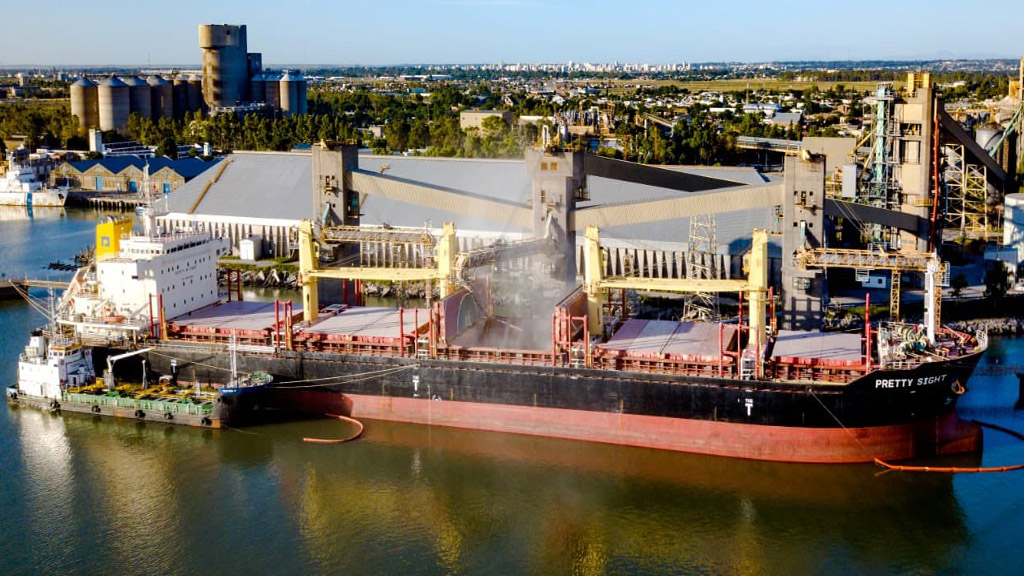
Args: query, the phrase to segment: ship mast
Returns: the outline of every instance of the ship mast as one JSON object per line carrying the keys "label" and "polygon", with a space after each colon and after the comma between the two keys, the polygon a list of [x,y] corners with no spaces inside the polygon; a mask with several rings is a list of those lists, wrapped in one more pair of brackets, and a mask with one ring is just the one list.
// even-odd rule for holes
{"label": "ship mast", "polygon": [[144,233],[146,237],[152,239],[159,235],[159,229],[155,220],[159,214],[156,206],[157,202],[154,193],[150,179],[149,164],[147,159],[143,172],[144,203],[142,214]]}
{"label": "ship mast", "polygon": [[48,289],[48,309],[49,313],[48,316],[49,320],[50,336],[51,340],[55,340],[57,336],[56,309],[55,302],[55,294],[53,288]]}
{"label": "ship mast", "polygon": [[233,383],[237,382],[237,354],[236,335],[234,331],[232,331],[230,337],[229,350],[230,348],[230,360],[231,382]]}

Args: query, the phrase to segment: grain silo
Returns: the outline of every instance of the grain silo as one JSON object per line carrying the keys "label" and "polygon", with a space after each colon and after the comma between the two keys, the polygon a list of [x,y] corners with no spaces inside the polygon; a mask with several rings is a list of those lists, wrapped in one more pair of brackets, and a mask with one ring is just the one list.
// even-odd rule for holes
{"label": "grain silo", "polygon": [[186,77],[179,74],[174,77],[172,81],[173,107],[173,114],[175,119],[182,119],[188,110],[188,83]]}
{"label": "grain silo", "polygon": [[188,86],[188,110],[191,112],[199,111],[203,109],[202,89],[201,83],[202,81],[200,76],[196,74],[192,74],[187,78]]}
{"label": "grain silo", "polygon": [[102,131],[123,129],[127,124],[130,106],[129,86],[118,78],[113,76],[100,83],[97,90],[98,94],[99,127]]}
{"label": "grain silo", "polygon": [[129,112],[135,113],[144,118],[152,118],[152,99],[150,86],[143,80],[136,76],[130,76],[123,79],[129,88]]}
{"label": "grain silo", "polygon": [[202,50],[203,64],[203,97],[208,107],[231,106],[247,101],[249,94],[249,60],[247,52],[246,25],[199,25],[199,46]]}
{"label": "grain silo", "polygon": [[251,101],[255,103],[264,102],[266,101],[266,89],[264,75],[257,73],[250,78],[250,83]]}
{"label": "grain silo", "polygon": [[152,104],[152,112],[154,119],[158,119],[162,117],[172,117],[173,113],[173,88],[167,81],[158,76],[149,76],[146,81],[151,88]]}
{"label": "grain silo", "polygon": [[70,86],[71,103],[71,114],[78,118],[81,127],[86,128],[93,128],[97,127],[99,123],[98,112],[98,90],[96,84],[84,76]]}
{"label": "grain silo", "polygon": [[289,115],[298,113],[298,82],[295,77],[287,70],[285,70],[280,80],[280,107],[283,113]]}
{"label": "grain silo", "polygon": [[280,83],[281,75],[279,74],[265,72],[263,76],[265,88],[265,102],[273,109],[280,109],[281,105]]}

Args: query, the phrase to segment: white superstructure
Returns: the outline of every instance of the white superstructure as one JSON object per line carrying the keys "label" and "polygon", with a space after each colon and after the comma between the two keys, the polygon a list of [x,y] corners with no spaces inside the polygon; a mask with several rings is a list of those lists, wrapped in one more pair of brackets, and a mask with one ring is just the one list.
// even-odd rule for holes
{"label": "white superstructure", "polygon": [[46,188],[45,183],[48,165],[45,159],[32,155],[25,159],[19,159],[14,152],[10,152],[7,159],[8,165],[6,172],[0,178],[0,205],[18,206],[63,207],[67,196],[66,190],[57,190]]}
{"label": "white superstructure", "polygon": [[140,313],[148,313],[150,304],[156,305],[156,297],[160,297],[167,318],[172,318],[216,302],[218,298],[216,263],[220,241],[216,241],[206,232],[159,233],[151,237],[143,235],[130,237],[121,241],[121,252],[119,257],[98,261],[95,266],[95,275],[98,287],[98,301],[102,303],[104,315],[134,316]]}
{"label": "white superstructure", "polygon": [[83,346],[79,341],[60,336],[51,338],[38,331],[31,336],[30,341],[19,358],[17,393],[22,395],[59,400],[63,391],[68,387],[84,386],[93,383],[95,379],[91,350]]}
{"label": "white superstructure", "polygon": [[[227,244],[206,232],[183,229],[167,231],[156,225],[157,210],[152,202],[142,213],[143,231],[131,230],[129,221],[102,223],[98,226],[96,260],[89,266],[78,271],[65,292],[60,323],[74,326],[77,333],[91,342],[99,340],[110,342],[134,340],[145,334],[154,335],[163,320],[172,319],[217,302],[219,298],[216,266],[218,257],[228,250]],[[111,232],[104,236],[104,227]]]}

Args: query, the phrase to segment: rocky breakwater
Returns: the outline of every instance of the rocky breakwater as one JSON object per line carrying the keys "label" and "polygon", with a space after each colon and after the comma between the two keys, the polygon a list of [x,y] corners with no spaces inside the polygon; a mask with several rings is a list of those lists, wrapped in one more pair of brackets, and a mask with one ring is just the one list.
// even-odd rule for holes
{"label": "rocky breakwater", "polygon": [[955,321],[947,323],[948,327],[961,332],[972,334],[982,330],[986,331],[989,335],[1008,336],[1020,335],[1024,334],[1024,318],[1016,317],[1010,317],[1008,318],[985,318]]}
{"label": "rocky breakwater", "polygon": [[252,270],[218,267],[218,283],[227,286],[229,279],[229,273],[239,273],[243,286],[274,287],[293,289],[299,289],[298,274],[269,267],[262,269]]}

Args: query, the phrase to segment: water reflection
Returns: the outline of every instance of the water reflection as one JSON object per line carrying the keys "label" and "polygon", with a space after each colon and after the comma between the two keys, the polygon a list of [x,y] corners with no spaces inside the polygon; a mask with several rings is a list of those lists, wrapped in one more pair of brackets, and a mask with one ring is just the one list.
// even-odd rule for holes
{"label": "water reflection", "polygon": [[20,527],[27,531],[26,538],[29,553],[53,563],[71,560],[62,545],[63,535],[61,529],[73,519],[75,508],[75,481],[71,462],[72,452],[67,436],[63,419],[32,410],[24,409],[15,411],[18,421],[17,433],[20,447],[22,477],[18,479],[18,493],[23,502],[37,512],[26,518],[27,522]]}
{"label": "water reflection", "polygon": [[968,539],[949,476],[877,475],[873,466],[800,466],[747,462],[551,440],[372,422],[361,444],[316,448],[284,440],[321,432],[321,424],[300,423],[277,426],[263,441],[273,444],[285,508],[295,511],[300,538],[319,571],[387,571],[397,564],[415,566],[414,572],[476,573],[502,566],[513,572],[597,574],[621,571],[674,571],[687,566],[693,571],[761,573],[770,567],[792,572],[885,570],[890,566],[929,566],[940,570]]}
{"label": "water reflection", "polygon": [[50,220],[64,218],[67,214],[64,208],[54,207],[34,207],[16,206],[0,205],[0,221],[46,220]]}
{"label": "water reflection", "polygon": [[[60,418],[23,409],[10,411],[24,450],[26,497],[20,501],[40,549],[60,549],[61,536],[51,527],[65,525],[95,544],[73,550],[82,565],[132,573],[141,565],[161,573],[382,573],[457,574],[494,573],[578,574],[694,572],[766,573],[932,571],[947,569],[970,540],[949,476],[878,475],[872,466],[804,466],[751,462],[546,439],[369,421],[363,440],[331,447],[302,443],[303,436],[338,437],[346,432],[337,421],[296,422],[263,427],[251,433],[189,429],[71,415]],[[68,560],[63,553],[42,555],[51,569]]]}

